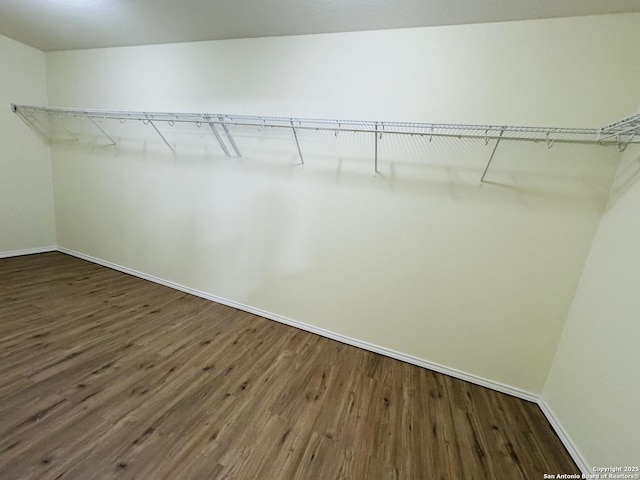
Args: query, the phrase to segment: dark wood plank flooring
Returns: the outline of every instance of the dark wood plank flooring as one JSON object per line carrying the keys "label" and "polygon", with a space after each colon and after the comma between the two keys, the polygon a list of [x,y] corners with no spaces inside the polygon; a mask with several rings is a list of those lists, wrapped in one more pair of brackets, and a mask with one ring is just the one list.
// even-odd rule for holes
{"label": "dark wood plank flooring", "polygon": [[540,479],[543,473],[580,473],[537,405],[189,295],[59,253],[51,253],[0,260],[0,479],[219,479],[234,480],[391,479]]}

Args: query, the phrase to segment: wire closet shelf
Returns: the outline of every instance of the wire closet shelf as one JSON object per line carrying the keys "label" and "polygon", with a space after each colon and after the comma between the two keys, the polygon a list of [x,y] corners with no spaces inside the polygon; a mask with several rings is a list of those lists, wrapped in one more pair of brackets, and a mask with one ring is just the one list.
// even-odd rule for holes
{"label": "wire closet shelf", "polygon": [[504,140],[545,142],[550,149],[554,143],[568,143],[612,145],[623,151],[631,144],[640,144],[640,113],[631,116],[599,128],[578,128],[531,126],[398,122],[359,120],[314,119],[306,118],[240,115],[212,113],[151,112],[49,107],[11,104],[12,110],[33,129],[37,130],[38,117],[44,115],[63,124],[66,117],[87,119],[115,146],[115,141],[97,121],[106,120],[117,120],[123,123],[130,121],[139,121],[153,128],[162,139],[169,149],[174,150],[155,123],[162,123],[170,125],[187,123],[208,127],[227,157],[231,155],[223,136],[232,148],[236,157],[241,157],[241,153],[232,133],[233,127],[254,127],[260,130],[271,129],[287,129],[292,131],[301,162],[305,164],[298,136],[298,130],[330,131],[335,133],[348,132],[373,135],[374,159],[374,171],[378,166],[378,140],[385,135],[404,135],[425,137],[430,140],[440,137],[466,139],[481,139],[487,144],[491,141],[496,141],[481,181],[489,167],[499,143]]}

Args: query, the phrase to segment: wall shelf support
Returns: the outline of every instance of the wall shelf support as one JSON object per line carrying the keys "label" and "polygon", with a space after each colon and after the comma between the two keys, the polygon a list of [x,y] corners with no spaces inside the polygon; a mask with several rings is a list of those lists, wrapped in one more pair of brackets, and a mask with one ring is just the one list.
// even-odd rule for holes
{"label": "wall shelf support", "polygon": [[294,138],[302,165],[304,165],[304,158],[301,149],[298,137],[298,133],[293,120],[291,120],[291,124],[294,137]]}
{"label": "wall shelf support", "polygon": [[116,143],[111,136],[106,133],[106,132],[92,117],[88,117],[88,118],[99,131],[110,141],[113,146],[114,146],[118,145]]}
{"label": "wall shelf support", "polygon": [[377,174],[378,172],[378,122],[375,123],[374,140],[374,173]]}
{"label": "wall shelf support", "polygon": [[231,134],[230,130],[225,121],[223,116],[218,117],[224,131],[238,158],[241,158],[242,156],[238,147],[234,139]]}
{"label": "wall shelf support", "polygon": [[230,153],[223,141],[214,124],[210,122],[207,122],[207,123],[211,130],[214,136],[218,142],[226,157],[230,157]]}
{"label": "wall shelf support", "polygon": [[499,135],[493,148],[492,152],[484,170],[481,178],[480,181],[481,184],[484,183],[484,179],[487,173],[493,159],[495,155],[497,149],[503,136],[504,130],[501,130]]}
{"label": "wall shelf support", "polygon": [[170,150],[175,153],[175,151],[171,145],[169,143],[164,136],[156,126],[152,120],[151,121],[150,115],[145,115],[146,119],[146,123],[144,119],[143,122],[144,123],[151,125],[161,138]]}

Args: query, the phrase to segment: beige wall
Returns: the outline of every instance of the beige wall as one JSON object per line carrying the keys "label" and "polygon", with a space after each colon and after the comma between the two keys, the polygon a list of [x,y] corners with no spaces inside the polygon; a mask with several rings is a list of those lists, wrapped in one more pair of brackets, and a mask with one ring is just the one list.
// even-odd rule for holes
{"label": "beige wall", "polygon": [[[242,303],[537,394],[542,388],[620,156],[614,148],[502,143],[483,187],[477,184],[492,147],[481,142],[382,138],[379,176],[372,176],[372,138],[310,134],[300,135],[307,165],[299,166],[290,132],[273,141],[249,131],[237,134],[245,159],[226,159],[212,142],[198,133],[168,134],[178,153],[174,158],[151,132],[127,138],[123,126],[106,124],[121,146],[114,150],[96,136],[85,149],[66,142],[53,149],[58,242],[61,246]],[[103,108],[194,111],[418,121],[597,126],[631,113],[640,62],[628,49],[640,43],[640,14],[451,27],[243,40],[53,53],[47,55],[49,97],[51,105]]]}
{"label": "beige wall", "polygon": [[637,466],[640,458],[640,383],[638,379],[640,364],[639,356],[640,328],[639,318],[640,300],[638,289],[640,282],[640,220],[637,213],[640,202],[640,148],[630,147],[620,164],[608,206],[597,232],[542,396],[591,466]]}
{"label": "beige wall", "polygon": [[54,246],[56,242],[53,201],[52,173],[49,147],[37,138],[10,109],[9,103],[47,104],[45,57],[43,53],[0,35],[0,255],[12,252]]}

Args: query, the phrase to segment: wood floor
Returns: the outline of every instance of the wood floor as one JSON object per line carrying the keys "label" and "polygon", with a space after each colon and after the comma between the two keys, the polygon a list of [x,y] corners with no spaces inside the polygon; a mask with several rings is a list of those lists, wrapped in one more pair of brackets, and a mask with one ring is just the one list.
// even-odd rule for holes
{"label": "wood floor", "polygon": [[229,480],[400,479],[541,479],[544,473],[580,473],[537,406],[531,403],[235,310],[59,253],[51,253],[0,260],[0,479],[225,479]]}

